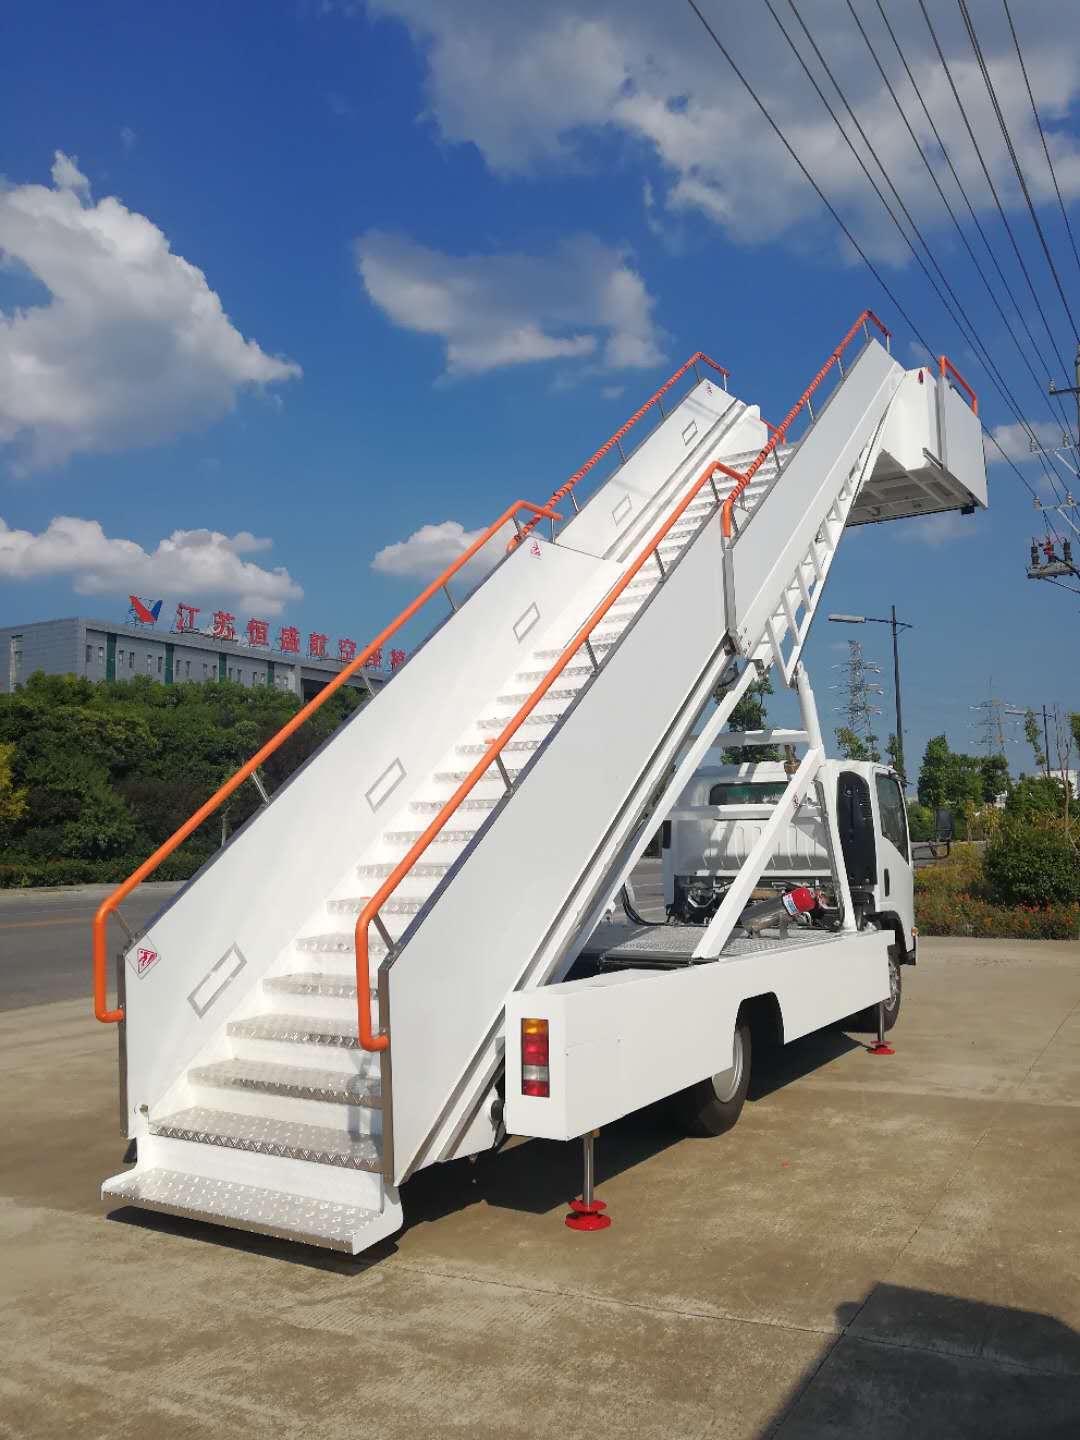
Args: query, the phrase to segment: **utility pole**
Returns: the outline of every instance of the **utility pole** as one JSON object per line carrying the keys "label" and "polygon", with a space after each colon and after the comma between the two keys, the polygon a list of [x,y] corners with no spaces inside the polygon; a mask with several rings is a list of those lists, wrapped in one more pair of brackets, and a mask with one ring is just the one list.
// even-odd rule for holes
{"label": "utility pole", "polygon": [[879,623],[891,626],[894,669],[894,690],[898,771],[902,782],[906,789],[906,768],[904,756],[898,635],[898,631],[914,628],[912,624],[897,620],[895,604],[890,609],[890,618],[834,614],[828,616],[829,621],[841,623]]}
{"label": "utility pole", "polygon": [[1071,394],[1076,397],[1077,419],[1077,436],[1080,441],[1080,341],[1078,344],[1074,364],[1074,385],[1070,387],[1058,387],[1051,378],[1049,385],[1049,391],[1050,395],[1061,394]]}
{"label": "utility pole", "polygon": [[[1032,539],[1027,574],[1028,579],[1053,581],[1060,584],[1061,577],[1068,576],[1080,579],[1080,571],[1073,559],[1070,540],[1065,538],[1056,543],[1048,534],[1043,542]],[[1051,379],[1048,389],[1050,395],[1072,394],[1075,398],[1077,413],[1077,437],[1075,441],[1067,434],[1063,435],[1061,447],[1041,447],[1034,438],[1029,442],[1032,452],[1044,454],[1053,453],[1075,476],[1080,477],[1080,470],[1066,452],[1076,450],[1080,456],[1080,342],[1078,344],[1074,365],[1074,385],[1060,387]],[[1054,510],[1074,534],[1080,537],[1080,529],[1076,517],[1078,502],[1069,490],[1060,504],[1053,501],[1046,503],[1036,496],[1034,503],[1036,510]],[[1069,585],[1063,585],[1067,589],[1075,589]]]}
{"label": "utility pole", "polygon": [[871,696],[883,694],[882,688],[868,678],[880,674],[880,667],[865,662],[860,641],[850,640],[848,660],[838,667],[846,673],[842,686],[847,692],[843,710],[847,726],[866,747],[871,759],[878,759],[877,738],[872,732],[873,716],[881,714],[880,709],[872,703]]}

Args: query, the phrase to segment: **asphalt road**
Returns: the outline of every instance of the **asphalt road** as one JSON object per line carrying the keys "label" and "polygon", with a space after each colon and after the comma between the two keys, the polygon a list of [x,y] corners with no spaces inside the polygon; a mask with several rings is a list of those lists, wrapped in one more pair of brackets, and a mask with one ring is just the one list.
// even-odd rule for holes
{"label": "asphalt road", "polygon": [[[90,927],[95,910],[112,889],[109,885],[47,890],[0,891],[0,1011],[89,996],[91,992]],[[175,883],[149,883],[139,888],[121,907],[128,924],[137,933],[145,928],[158,909],[181,887]],[[663,919],[662,886],[659,861],[645,860],[636,868],[633,882],[639,911],[647,918]],[[110,956],[125,944],[122,929],[112,920],[109,937]]]}
{"label": "asphalt road", "polygon": [[[114,887],[104,885],[50,890],[0,891],[0,1012],[91,995],[91,923],[97,908]],[[175,883],[150,883],[140,888],[121,907],[131,930],[139,933],[162,905],[181,887]],[[114,919],[109,930],[109,954],[113,954],[123,946],[125,936]]]}

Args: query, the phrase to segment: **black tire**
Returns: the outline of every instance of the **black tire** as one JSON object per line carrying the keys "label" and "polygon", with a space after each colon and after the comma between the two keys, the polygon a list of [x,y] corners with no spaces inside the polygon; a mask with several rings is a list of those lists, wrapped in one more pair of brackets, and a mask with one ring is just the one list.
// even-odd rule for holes
{"label": "black tire", "polygon": [[745,1101],[750,1079],[751,1061],[751,1031],[749,1023],[740,1019],[734,1031],[733,1062],[731,1069],[697,1083],[673,1097],[674,1109],[680,1124],[688,1134],[706,1137],[718,1136],[730,1130],[738,1119]]}
{"label": "black tire", "polygon": [[[890,994],[885,1004],[884,1028],[887,1033],[893,1029],[899,1017],[902,1001],[902,980],[901,949],[897,943],[889,947],[889,964]],[[878,1025],[878,1006],[873,1005],[856,1014],[843,1024],[843,1028],[863,1032],[872,1032],[876,1034]]]}

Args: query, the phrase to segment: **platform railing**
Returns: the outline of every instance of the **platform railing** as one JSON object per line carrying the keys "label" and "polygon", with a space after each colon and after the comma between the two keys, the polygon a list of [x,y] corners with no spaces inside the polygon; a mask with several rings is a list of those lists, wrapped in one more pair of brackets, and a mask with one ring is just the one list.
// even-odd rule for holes
{"label": "platform railing", "polygon": [[963,391],[974,414],[978,416],[978,404],[976,392],[960,373],[946,355],[940,355],[939,360],[939,370],[942,380],[947,383],[954,382],[956,387]]}
{"label": "platform railing", "polygon": [[94,1014],[102,1023],[116,1023],[124,1019],[124,1008],[107,1008],[107,927],[109,916],[114,914],[131,941],[133,937],[118,909],[121,902],[158,868],[180,845],[250,778],[256,786],[264,804],[270,802],[257,769],[317,712],[351,677],[361,672],[371,694],[375,695],[363,667],[383,646],[441,590],[454,610],[456,606],[447,584],[495,534],[512,522],[521,531],[520,513],[528,512],[533,522],[542,518],[562,519],[552,508],[520,500],[506,509],[459,557],[442,571],[388,626],[242,766],[138,868],[100,904],[92,925],[92,951]]}
{"label": "platform railing", "polygon": [[[575,656],[584,649],[596,674],[601,668],[589,637],[646,563],[655,559],[662,584],[668,572],[658,551],[664,539],[705,486],[710,484],[717,508],[721,513],[725,539],[731,540],[731,510],[746,485],[783,438],[804,407],[808,407],[812,424],[814,417],[811,399],[834,366],[843,377],[843,353],[861,329],[869,341],[871,323],[889,340],[891,334],[871,309],[864,310],[745,472],[740,473],[718,461],[710,462],[608,593],[562,651],[550,669],[436,815],[360,911],[355,928],[358,1037],[364,1051],[381,1052],[390,1046],[389,1032],[374,1032],[371,999],[369,929],[374,923],[390,956],[397,948],[379,917],[379,910],[446,825],[461,804],[494,763],[509,794],[515,789],[502,760],[502,751]],[[723,500],[715,478],[719,473],[738,482]],[[565,485],[555,496],[567,494]]]}

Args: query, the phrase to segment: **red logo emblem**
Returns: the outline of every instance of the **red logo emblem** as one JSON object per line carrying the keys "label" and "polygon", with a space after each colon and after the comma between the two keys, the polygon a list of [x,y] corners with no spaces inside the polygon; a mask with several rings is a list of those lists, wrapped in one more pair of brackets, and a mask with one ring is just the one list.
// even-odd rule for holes
{"label": "red logo emblem", "polygon": [[137,976],[141,978],[155,965],[160,958],[160,954],[155,950],[141,947],[137,950],[135,967]]}
{"label": "red logo emblem", "polygon": [[541,549],[538,542],[534,540],[530,545],[529,554],[534,558],[541,558]]}

